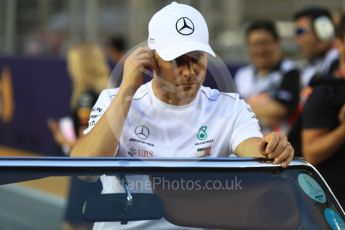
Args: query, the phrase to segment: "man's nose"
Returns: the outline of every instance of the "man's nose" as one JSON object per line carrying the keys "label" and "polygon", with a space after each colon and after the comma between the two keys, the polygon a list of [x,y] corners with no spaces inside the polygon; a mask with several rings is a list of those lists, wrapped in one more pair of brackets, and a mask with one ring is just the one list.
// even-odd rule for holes
{"label": "man's nose", "polygon": [[188,62],[182,65],[180,69],[181,72],[180,72],[183,77],[190,77],[195,75],[195,69],[192,62],[190,62],[192,61]]}

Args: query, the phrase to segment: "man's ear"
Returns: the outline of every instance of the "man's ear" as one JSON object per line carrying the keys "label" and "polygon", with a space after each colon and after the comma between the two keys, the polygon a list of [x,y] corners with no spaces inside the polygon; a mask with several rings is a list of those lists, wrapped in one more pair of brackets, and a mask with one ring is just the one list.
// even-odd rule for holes
{"label": "man's ear", "polygon": [[155,51],[153,51],[154,53],[152,60],[153,60],[152,66],[152,70],[154,73],[154,75],[155,73],[158,77],[160,73],[160,69],[156,56],[157,55]]}

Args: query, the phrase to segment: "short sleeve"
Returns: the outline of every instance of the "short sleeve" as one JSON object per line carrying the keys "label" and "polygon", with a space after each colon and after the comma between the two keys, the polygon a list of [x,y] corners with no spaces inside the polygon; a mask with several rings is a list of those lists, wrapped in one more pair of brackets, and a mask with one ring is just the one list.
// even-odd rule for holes
{"label": "short sleeve", "polygon": [[297,69],[293,69],[283,75],[283,79],[281,85],[277,91],[274,96],[275,100],[276,100],[282,104],[289,110],[289,114],[293,113],[296,109],[298,105],[299,101],[300,87],[299,82],[300,84],[300,77],[299,72]]}
{"label": "short sleeve", "polygon": [[256,137],[263,138],[258,121],[254,113],[251,109],[249,105],[244,102],[243,100],[239,100],[236,107],[235,112],[236,113],[234,119],[232,128],[233,128],[231,136],[230,145],[231,151],[235,154],[235,150],[239,144],[245,140],[251,138]]}
{"label": "short sleeve", "polygon": [[303,129],[324,128],[330,128],[334,125],[334,121],[331,117],[337,117],[337,114],[333,108],[332,108],[334,100],[332,96],[332,90],[326,86],[318,86],[320,87],[315,87],[312,93],[309,97],[304,107],[303,116]]}
{"label": "short sleeve", "polygon": [[88,128],[82,133],[86,134],[91,131],[92,128],[96,125],[99,120],[103,115],[106,110],[110,104],[112,99],[112,96],[115,95],[108,90],[103,90],[97,100],[91,111],[88,123]]}

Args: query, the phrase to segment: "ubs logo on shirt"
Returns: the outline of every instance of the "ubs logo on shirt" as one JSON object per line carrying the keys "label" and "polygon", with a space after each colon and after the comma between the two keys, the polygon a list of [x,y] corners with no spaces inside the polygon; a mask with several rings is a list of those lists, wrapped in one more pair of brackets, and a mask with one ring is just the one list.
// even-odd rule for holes
{"label": "ubs logo on shirt", "polygon": [[153,151],[151,151],[144,149],[137,149],[133,147],[131,147],[128,152],[129,155],[133,157],[153,157],[154,154]]}
{"label": "ubs logo on shirt", "polygon": [[199,148],[197,150],[197,157],[209,157],[211,154],[211,146],[207,146],[209,147]]}

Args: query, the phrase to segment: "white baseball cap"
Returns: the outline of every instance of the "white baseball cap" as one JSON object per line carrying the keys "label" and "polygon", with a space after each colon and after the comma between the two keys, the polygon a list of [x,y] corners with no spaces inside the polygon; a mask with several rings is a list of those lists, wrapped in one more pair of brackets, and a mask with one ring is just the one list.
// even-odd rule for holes
{"label": "white baseball cap", "polygon": [[209,34],[207,25],[201,13],[194,8],[188,5],[172,2],[153,15],[148,26],[149,33],[148,40],[148,47],[156,51],[161,58],[166,61],[170,61],[186,53],[194,51],[203,51],[215,56],[216,56],[209,44]]}

